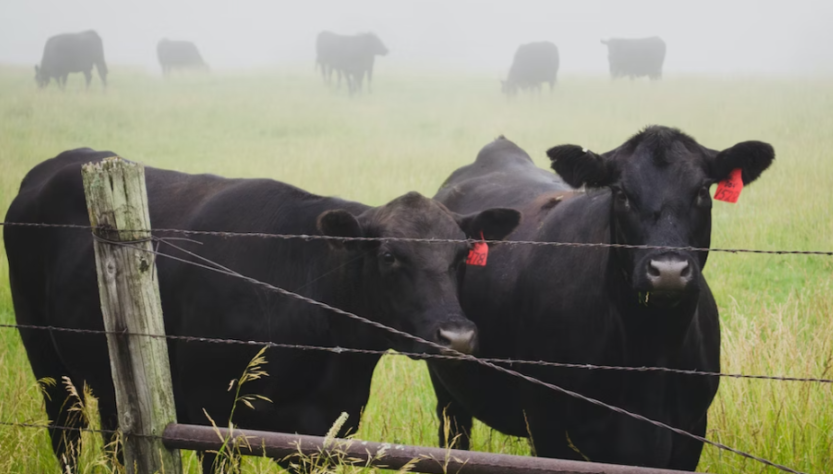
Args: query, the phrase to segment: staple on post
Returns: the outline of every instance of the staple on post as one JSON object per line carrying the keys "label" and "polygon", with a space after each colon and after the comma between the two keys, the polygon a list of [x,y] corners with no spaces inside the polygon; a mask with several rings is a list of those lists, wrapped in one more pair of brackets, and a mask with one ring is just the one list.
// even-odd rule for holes
{"label": "staple on post", "polygon": [[112,157],[99,162],[83,165],[82,174],[89,215],[93,233],[100,299],[107,339],[119,418],[119,428],[124,436],[125,464],[129,473],[181,473],[180,453],[175,449],[167,449],[159,438],[168,424],[176,422],[176,418],[167,345],[164,338],[122,335],[117,333],[165,335],[159,289],[156,281],[150,234],[150,222],[143,165]]}

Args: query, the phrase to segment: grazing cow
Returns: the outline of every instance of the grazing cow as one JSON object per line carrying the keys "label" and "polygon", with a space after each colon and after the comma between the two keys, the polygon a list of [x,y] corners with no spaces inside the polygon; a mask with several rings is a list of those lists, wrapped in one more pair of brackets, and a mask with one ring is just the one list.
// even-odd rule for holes
{"label": "grazing cow", "polygon": [[518,89],[536,89],[540,92],[542,82],[549,83],[552,92],[559,66],[559,52],[556,45],[547,41],[526,44],[519,46],[515,54],[507,79],[502,82],[502,91],[508,95],[515,95]]}
{"label": "grazing cow", "polygon": [[157,46],[157,56],[164,75],[167,76],[175,69],[192,69],[205,71],[209,70],[207,66],[194,43],[188,41],[161,39]]}
{"label": "grazing cow", "polygon": [[611,78],[628,77],[632,78],[646,76],[653,80],[659,80],[662,76],[662,70],[666,52],[666,44],[660,37],[650,37],[637,39],[626,39],[616,38],[600,41],[608,47],[608,59]]}
{"label": "grazing cow", "polygon": [[[720,335],[717,307],[702,272],[708,253],[687,250],[502,245],[489,254],[488,267],[467,266],[461,299],[465,313],[478,327],[480,357],[633,367],[651,366],[716,372],[720,370]],[[678,130],[652,125],[614,150],[599,155],[574,145],[558,145],[547,152],[560,178],[537,167],[523,150],[502,137],[483,148],[474,163],[456,170],[434,197],[455,212],[468,213],[496,205],[521,210],[524,220],[508,239],[545,242],[615,244],[709,248],[711,231],[711,184],[727,178],[734,169],[741,169],[744,184],[752,183],[770,164],[775,156],[771,145],[755,141],[742,142],[720,152],[705,147]],[[450,417],[450,432],[445,433],[441,422],[440,442],[460,436],[459,445],[467,449],[473,417],[506,434],[530,437],[538,456],[692,470],[698,465],[702,443],[606,409],[468,363],[458,367],[432,360],[429,366],[438,401],[437,415]],[[515,365],[514,370],[704,437],[707,411],[718,387],[718,378],[659,372],[632,372]]]}
{"label": "grazing cow", "polygon": [[[238,239],[211,236],[161,243],[160,251],[190,261],[202,262],[191,251],[227,268],[463,352],[472,352],[476,344],[476,328],[464,315],[457,300],[458,268],[469,252],[466,243]],[[455,239],[477,238],[502,239],[519,223],[520,213],[507,209],[492,209],[464,216],[450,212],[441,204],[412,192],[379,207],[311,194],[290,185],[266,179],[231,179],[146,168],[151,223],[156,227],[289,234],[321,234],[339,237],[401,237]],[[232,277],[209,271],[161,256],[156,261],[167,334],[377,350],[432,352],[432,348]],[[351,415],[341,434],[355,429],[369,394],[371,377],[380,355],[270,349],[266,352],[269,376],[247,384],[243,392],[268,397],[272,403],[256,400],[253,409],[237,409],[233,422],[243,428],[323,435],[343,411]],[[103,330],[90,232],[7,227],[4,234],[16,319],[21,324]],[[234,400],[228,382],[239,377],[258,347],[168,340],[178,420],[184,423],[209,424],[203,409],[221,426],[226,426]],[[97,396],[103,429],[116,429],[117,415],[105,336],[22,329],[21,334],[36,379],[69,377],[77,388],[87,382]],[[80,166],[114,154],[78,148],[43,162],[28,173],[7,214],[7,222],[88,224]],[[48,416],[58,427],[73,424],[60,388],[46,386],[44,399]],[[78,432],[54,430],[50,432],[57,459],[71,465],[66,446],[77,442]],[[203,469],[210,469],[213,456],[206,456]]]}
{"label": "grazing cow", "polygon": [[343,75],[346,79],[350,95],[362,90],[363,78],[367,75],[368,90],[370,92],[374,65],[376,55],[386,55],[388,50],[379,38],[374,33],[366,33],[349,36],[324,31],[319,34],[316,41],[316,64],[321,70],[322,76],[329,84],[333,70],[338,74],[339,85]]}
{"label": "grazing cow", "polygon": [[102,83],[106,88],[106,78],[108,71],[104,58],[103,45],[100,36],[92,30],[82,32],[62,34],[51,37],[47,40],[40,66],[35,66],[37,85],[42,88],[47,86],[53,77],[61,88],[65,87],[68,75],[75,72],[84,72],[87,87],[89,87],[92,76],[92,69],[95,65]]}

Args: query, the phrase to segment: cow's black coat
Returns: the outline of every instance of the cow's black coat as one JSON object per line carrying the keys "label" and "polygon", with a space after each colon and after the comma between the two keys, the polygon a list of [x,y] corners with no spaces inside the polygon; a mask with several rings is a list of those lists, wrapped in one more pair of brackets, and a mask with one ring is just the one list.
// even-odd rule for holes
{"label": "cow's black coat", "polygon": [[[318,241],[191,236],[200,241],[172,240],[171,244],[196,253],[240,273],[459,350],[471,352],[476,343],[474,326],[465,318],[457,300],[458,268],[468,252],[466,243],[362,242]],[[468,216],[456,215],[437,202],[412,192],[376,208],[339,199],[314,195],[289,185],[266,179],[227,179],[211,175],[191,175],[147,167],[146,172],[151,222],[155,228],[169,228],[363,237],[409,237],[465,239],[467,235],[501,239],[517,225],[521,214],[509,209],[493,209]],[[380,350],[432,351],[411,341],[237,279],[161,257],[156,260],[167,334]],[[351,415],[341,433],[355,429],[369,394],[371,376],[379,356],[270,348],[266,353],[268,377],[244,386],[244,392],[266,396],[273,402],[255,401],[255,410],[239,406],[233,422],[247,428],[323,435],[343,411]],[[21,324],[103,330],[91,235],[86,231],[5,227],[4,235],[16,320]],[[228,382],[239,377],[258,347],[169,340],[169,347],[178,419],[182,423],[208,424],[204,408],[219,426],[226,426],[233,401]],[[89,383],[98,399],[103,429],[116,429],[117,418],[105,336],[21,329],[21,336],[36,378],[69,376],[77,388]],[[41,163],[27,175],[5,218],[10,222],[88,224],[80,166],[114,154],[78,148]],[[48,417],[61,427],[70,424],[62,386],[44,388]],[[77,439],[77,432],[52,431],[55,452],[61,460],[67,443]],[[196,259],[170,245],[161,244],[160,251],[188,260]]]}
{"label": "cow's black coat", "polygon": [[[478,325],[481,357],[489,357],[619,366],[644,366],[719,371],[720,339],[718,310],[702,272],[708,254],[701,252],[512,245],[499,247],[490,253],[488,268],[468,267],[461,298],[466,315]],[[677,130],[651,126],[612,151],[599,155],[573,145],[556,146],[547,152],[561,178],[537,168],[523,150],[502,137],[483,148],[475,162],[454,172],[435,197],[455,212],[473,212],[493,205],[522,210],[525,219],[508,240],[709,247],[711,228],[710,185],[727,177],[732,169],[741,168],[745,184],[755,180],[774,158],[772,146],[761,142],[743,142],[721,152],[708,149]],[[451,417],[451,433],[440,430],[440,441],[460,435],[459,444],[466,449],[473,416],[503,432],[518,436],[531,436],[537,454],[542,456],[692,470],[697,466],[702,444],[611,411],[478,367],[456,367],[432,360],[429,365],[438,401],[438,415]],[[706,412],[718,388],[718,379],[657,372],[642,373],[541,367],[514,365],[513,369],[702,436],[706,429]],[[587,193],[570,188],[587,186]]]}
{"label": "cow's black coat", "polygon": [[389,51],[376,34],[370,33],[365,33],[354,35],[342,35],[323,30],[316,38],[316,66],[321,69],[322,76],[328,84],[330,82],[333,71],[337,73],[339,84],[343,75],[347,81],[349,94],[362,91],[363,77],[367,75],[368,92],[370,91],[376,54],[385,56]]}
{"label": "cow's black coat", "polygon": [[53,77],[61,87],[65,87],[68,75],[75,72],[82,72],[85,77],[87,88],[90,84],[93,66],[95,65],[102,83],[106,88],[106,78],[108,71],[104,58],[103,45],[100,37],[95,31],[89,30],[83,32],[62,34],[51,37],[47,40],[40,66],[35,65],[36,75],[36,81],[40,87],[46,87]]}
{"label": "cow's black coat", "polygon": [[610,74],[612,78],[627,77],[639,77],[646,76],[653,80],[661,79],[666,50],[666,44],[661,38],[655,37],[634,39],[614,38],[601,41],[608,47],[608,57]]}
{"label": "cow's black coat", "polygon": [[195,44],[189,41],[161,39],[157,45],[157,56],[164,75],[169,75],[173,70],[182,69],[208,70],[208,66],[204,61]]}
{"label": "cow's black coat", "polygon": [[511,67],[507,78],[502,85],[503,92],[509,95],[514,95],[518,88],[525,89],[536,89],[540,91],[541,83],[549,83],[551,92],[554,87],[559,66],[559,52],[557,46],[551,42],[545,41],[526,44],[519,46],[515,53]]}

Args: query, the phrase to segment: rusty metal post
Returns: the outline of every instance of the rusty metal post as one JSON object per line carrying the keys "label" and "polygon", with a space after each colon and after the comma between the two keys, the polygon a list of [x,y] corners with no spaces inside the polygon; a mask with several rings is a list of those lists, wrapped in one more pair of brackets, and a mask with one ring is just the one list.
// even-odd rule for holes
{"label": "rusty metal post", "polygon": [[234,446],[244,455],[266,456],[278,459],[301,455],[318,456],[347,464],[370,465],[398,470],[407,464],[412,464],[411,472],[434,474],[458,473],[463,474],[640,474],[684,474],[680,471],[605,464],[544,458],[498,454],[341,439],[329,439],[324,437],[235,429],[232,433],[227,429],[193,425],[173,424],[166,428],[163,437],[165,445],[171,448],[206,451],[217,450],[224,444]]}

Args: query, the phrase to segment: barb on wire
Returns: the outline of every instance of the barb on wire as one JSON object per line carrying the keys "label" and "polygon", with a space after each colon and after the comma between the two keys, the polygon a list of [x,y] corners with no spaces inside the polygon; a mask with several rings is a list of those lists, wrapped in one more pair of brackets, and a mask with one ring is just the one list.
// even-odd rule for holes
{"label": "barb on wire", "polygon": [[[89,329],[67,328],[63,327],[0,323],[0,328],[27,329],[102,335],[110,334],[178,340],[186,342],[194,342],[235,345],[267,346],[271,348],[328,352],[337,354],[346,353],[377,355],[403,356],[419,360],[468,361],[455,355],[349,348],[337,346],[321,346],[300,344],[278,343],[267,341],[260,341],[162,334],[138,333]],[[494,358],[477,358],[479,360],[497,364],[543,366],[561,368],[634,372],[660,372],[680,374],[684,375],[794,382],[833,384],[833,379],[802,377],[713,372],[663,367],[639,367],[617,366],[554,362],[550,361]]]}
{"label": "barb on wire", "polygon": [[[392,237],[347,237],[305,234],[280,234],[252,232],[209,231],[165,228],[152,229],[122,230],[118,232],[146,232],[167,234],[172,233],[187,235],[201,235],[216,236],[224,238],[235,237],[269,238],[271,239],[312,241],[319,240],[379,242],[386,241],[412,242],[423,243],[472,243],[481,241],[470,239],[447,239]],[[520,245],[551,247],[617,248],[626,249],[678,250],[696,252],[712,252],[780,255],[833,256],[833,251],[774,250],[735,248],[712,248],[638,245],[606,243],[530,241],[494,240],[486,240],[482,242],[509,246]],[[0,222],[0,226],[39,227],[48,228],[60,228],[84,230],[94,230],[92,226],[75,224],[17,223],[13,222]]]}

